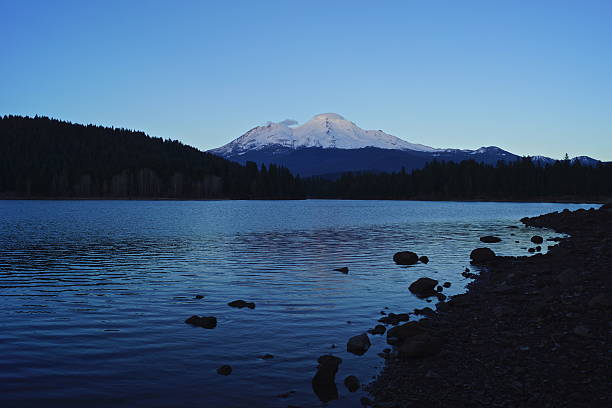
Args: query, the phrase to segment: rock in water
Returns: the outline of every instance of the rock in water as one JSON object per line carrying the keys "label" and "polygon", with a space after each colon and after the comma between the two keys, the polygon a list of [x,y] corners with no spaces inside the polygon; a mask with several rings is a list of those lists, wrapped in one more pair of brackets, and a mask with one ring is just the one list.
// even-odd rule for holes
{"label": "rock in water", "polygon": [[342,361],[341,358],[330,355],[324,355],[319,357],[318,361],[319,365],[316,373],[312,380],[312,384],[313,390],[319,399],[323,402],[328,402],[332,400],[338,399],[338,391],[335,382],[335,376],[339,366]]}
{"label": "rock in water", "polygon": [[349,270],[349,268],[347,267],[340,267],[342,268],[337,268],[333,270],[336,271],[346,274],[348,274]]}
{"label": "rock in water", "polygon": [[347,351],[357,355],[361,355],[365,354],[371,345],[368,335],[365,333],[355,336],[351,337],[347,343]]}
{"label": "rock in water", "polygon": [[208,329],[212,329],[216,327],[217,323],[217,319],[212,316],[200,316],[194,315],[185,320],[185,323],[204,328]]}
{"label": "rock in water", "polygon": [[399,326],[391,328],[387,332],[387,343],[391,344],[395,344],[402,343],[405,339],[426,333],[425,329],[417,322],[409,322]]}
{"label": "rock in water", "polygon": [[409,290],[413,293],[420,297],[424,297],[433,296],[435,293],[434,289],[438,283],[438,281],[427,277],[423,277],[418,279],[409,286]]}
{"label": "rock in water", "polygon": [[231,374],[232,370],[232,367],[228,365],[223,365],[217,369],[217,373],[220,375],[226,376]]}
{"label": "rock in water", "polygon": [[535,243],[536,244],[542,244],[543,242],[543,238],[540,236],[536,235],[532,237],[531,238],[531,242]]}
{"label": "rock in water", "polygon": [[384,334],[386,330],[385,326],[381,325],[377,325],[372,329],[368,330],[368,333],[375,335],[378,334]]}
{"label": "rock in water", "polygon": [[477,264],[486,263],[491,261],[495,259],[496,255],[491,249],[487,248],[476,248],[471,252],[470,257],[473,263]]}
{"label": "rock in water", "polygon": [[421,316],[431,317],[435,316],[435,311],[429,307],[424,307],[426,308],[418,309],[419,308],[414,309],[414,313],[417,315],[423,315]]}
{"label": "rock in water", "polygon": [[349,391],[353,392],[357,391],[360,387],[360,383],[357,377],[352,375],[349,376],[344,379],[344,384]]}
{"label": "rock in water", "polygon": [[251,302],[247,302],[243,300],[234,300],[236,301],[229,302],[228,305],[232,307],[241,308],[242,308],[246,307],[250,309],[254,309],[255,307],[255,303]]}
{"label": "rock in water", "polygon": [[426,256],[421,256],[417,259],[422,263],[427,264],[429,263],[429,258]]}
{"label": "rock in water", "polygon": [[403,265],[411,265],[416,264],[419,260],[419,258],[417,254],[413,252],[409,251],[401,251],[403,252],[398,252],[394,254],[393,259],[396,264]]}
{"label": "rock in water", "polygon": [[482,236],[484,237],[480,237],[480,241],[486,243],[497,243],[502,241],[501,238],[494,236]]}

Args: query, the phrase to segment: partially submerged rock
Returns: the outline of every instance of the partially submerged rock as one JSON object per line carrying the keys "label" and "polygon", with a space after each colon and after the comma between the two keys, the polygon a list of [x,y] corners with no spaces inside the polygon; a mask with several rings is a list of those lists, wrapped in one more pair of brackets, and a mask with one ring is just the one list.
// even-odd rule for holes
{"label": "partially submerged rock", "polygon": [[212,329],[216,327],[217,323],[216,317],[212,316],[203,316],[193,315],[185,320],[185,323],[204,328],[208,329]]}
{"label": "partially submerged rock", "polygon": [[361,355],[365,354],[371,345],[368,335],[365,333],[355,336],[351,337],[347,343],[347,351],[357,355]]}
{"label": "partially submerged rock", "polygon": [[421,256],[417,259],[422,263],[427,264],[429,263],[429,258],[426,256]]}
{"label": "partially submerged rock", "polygon": [[228,303],[228,306],[238,308],[242,308],[246,307],[250,309],[254,309],[255,307],[255,303],[251,302],[247,302],[243,300],[236,300]]}
{"label": "partially submerged rock", "polygon": [[338,368],[342,361],[342,359],[338,357],[330,355],[324,355],[319,357],[318,361],[319,365],[316,373],[312,380],[312,384],[313,390],[319,399],[323,402],[328,402],[338,398],[338,391],[335,382],[335,378]]}
{"label": "partially submerged rock", "polygon": [[349,268],[347,267],[340,267],[342,268],[337,268],[333,270],[336,271],[346,274],[348,274],[349,270]]}
{"label": "partially submerged rock", "polygon": [[360,387],[360,383],[357,377],[352,375],[349,375],[351,376],[347,376],[344,380],[344,383],[345,387],[350,391],[348,392],[353,392],[357,391]]}
{"label": "partially submerged rock", "polygon": [[486,243],[497,243],[502,241],[501,238],[494,236],[488,235],[490,236],[486,236],[480,237],[480,241]]}
{"label": "partially submerged rock", "polygon": [[495,259],[496,256],[494,251],[489,248],[476,248],[471,252],[470,257],[474,264],[481,264],[489,262]]}
{"label": "partially submerged rock", "polygon": [[530,240],[535,244],[542,244],[544,240],[543,241],[543,237],[537,235],[533,235]]}
{"label": "partially submerged rock", "polygon": [[232,371],[232,367],[229,365],[223,365],[217,369],[217,373],[220,375],[226,376],[230,375]]}
{"label": "partially submerged rock", "polygon": [[435,293],[435,288],[438,283],[438,281],[427,277],[423,277],[418,279],[409,286],[409,290],[413,293],[420,297],[424,297],[433,296]]}
{"label": "partially submerged rock", "polygon": [[426,330],[422,327],[420,323],[416,322],[409,322],[402,325],[392,328],[387,331],[387,342],[390,344],[395,344],[402,343],[405,339],[426,333]]}
{"label": "partially submerged rock", "polygon": [[398,252],[394,254],[393,259],[396,264],[403,265],[411,265],[416,264],[419,260],[419,258],[417,254],[413,252],[409,251],[401,251],[403,252]]}
{"label": "partially submerged rock", "polygon": [[426,308],[418,309],[419,308],[413,310],[416,315],[420,315],[424,316],[429,317],[435,316],[435,311],[429,307],[424,307]]}
{"label": "partially submerged rock", "polygon": [[380,322],[386,324],[396,325],[403,321],[407,321],[411,318],[410,317],[408,313],[404,313],[396,314],[391,312],[387,315],[377,320]]}
{"label": "partially submerged rock", "polygon": [[368,330],[368,333],[375,335],[380,334],[382,335],[383,334],[387,331],[386,330],[385,326],[378,324],[380,325],[376,325],[373,329]]}

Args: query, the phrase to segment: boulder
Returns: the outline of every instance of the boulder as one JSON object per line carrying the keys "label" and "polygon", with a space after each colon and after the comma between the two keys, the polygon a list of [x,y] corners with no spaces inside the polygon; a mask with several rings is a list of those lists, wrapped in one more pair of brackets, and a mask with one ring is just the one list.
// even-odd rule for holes
{"label": "boulder", "polygon": [[204,328],[208,329],[212,329],[216,327],[217,323],[216,317],[210,316],[201,316],[193,315],[185,320],[185,323]]}
{"label": "boulder", "polygon": [[236,300],[228,303],[228,306],[238,308],[242,308],[246,307],[250,309],[254,309],[255,307],[255,303],[251,302],[247,302],[243,300]]}
{"label": "boulder", "polygon": [[406,339],[399,349],[399,356],[403,358],[422,358],[432,356],[440,352],[442,344],[439,339],[428,334],[422,334]]}
{"label": "boulder", "polygon": [[385,316],[378,319],[378,322],[380,322],[384,324],[394,325],[394,326],[400,323],[399,319],[398,319],[394,316]]}
{"label": "boulder", "polygon": [[410,317],[408,313],[401,313],[397,314],[393,313],[389,313],[389,316],[397,319],[401,322],[410,320]]}
{"label": "boulder", "polygon": [[360,383],[357,377],[352,375],[349,375],[351,376],[347,376],[344,380],[344,383],[345,387],[350,391],[348,392],[353,392],[357,391],[360,387]]}
{"label": "boulder", "polygon": [[340,267],[342,268],[337,268],[333,270],[336,271],[346,274],[348,274],[349,270],[349,268],[347,267]]}
{"label": "boulder", "polygon": [[217,373],[220,375],[226,376],[231,374],[232,371],[232,367],[229,365],[223,365],[217,369]]}
{"label": "boulder", "polygon": [[428,317],[432,317],[435,315],[435,311],[429,307],[424,307],[426,308],[418,309],[419,308],[413,310],[416,315],[420,315]]}
{"label": "boulder", "polygon": [[426,256],[421,256],[417,259],[422,263],[427,264],[429,263],[429,258]]}
{"label": "boulder", "polygon": [[395,344],[403,342],[405,339],[426,333],[426,330],[417,322],[409,322],[392,328],[387,331],[387,342],[390,344]]}
{"label": "boulder", "polygon": [[502,241],[501,238],[494,236],[489,236],[491,235],[487,236],[480,237],[480,241],[486,243],[497,243]]}
{"label": "boulder", "polygon": [[444,282],[442,286],[445,288],[450,288],[451,286],[451,282]]}
{"label": "boulder", "polygon": [[418,279],[409,286],[409,290],[413,293],[420,297],[424,297],[433,296],[435,293],[435,288],[438,283],[438,281],[427,277],[423,277]]}
{"label": "boulder", "polygon": [[496,255],[491,249],[487,248],[476,248],[471,252],[470,257],[473,263],[478,264],[486,263],[491,261],[495,259]]}
{"label": "boulder", "polygon": [[275,357],[271,354],[268,353],[264,354],[258,357],[261,359],[266,360],[272,359]]}
{"label": "boulder", "polygon": [[323,402],[328,402],[335,399],[338,399],[338,391],[335,382],[335,376],[342,361],[341,358],[330,355],[324,355],[319,357],[318,361],[319,365],[316,373],[312,380],[312,384],[313,390],[319,399]]}
{"label": "boulder", "polygon": [[535,253],[536,249],[534,248],[528,248],[528,252],[531,253]]}
{"label": "boulder", "polygon": [[437,292],[433,294],[435,295],[438,300],[438,301],[442,302],[446,300],[447,298],[447,296],[441,293]]}
{"label": "boulder", "polygon": [[195,295],[195,299],[198,299],[199,300],[204,298],[204,296],[202,295]]}
{"label": "boulder", "polygon": [[417,254],[413,252],[409,251],[401,251],[403,252],[398,252],[394,254],[393,259],[396,264],[403,265],[411,265],[416,264],[419,260],[419,258]]}
{"label": "boulder", "polygon": [[536,235],[534,236],[532,236],[530,240],[535,244],[542,244],[544,240],[543,241],[543,237]]}
{"label": "boulder", "polygon": [[371,335],[383,334],[387,331],[386,330],[385,326],[378,324],[380,325],[376,325],[373,329],[368,330],[368,333],[373,334]]}
{"label": "boulder", "polygon": [[371,345],[368,335],[365,333],[355,336],[351,337],[347,343],[347,351],[357,355],[361,355],[365,354]]}

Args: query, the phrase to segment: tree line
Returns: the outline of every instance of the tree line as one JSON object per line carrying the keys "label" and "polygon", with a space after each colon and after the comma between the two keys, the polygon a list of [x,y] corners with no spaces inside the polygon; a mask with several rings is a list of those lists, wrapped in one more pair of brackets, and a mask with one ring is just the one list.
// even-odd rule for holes
{"label": "tree line", "polygon": [[334,180],[319,178],[304,179],[304,188],[309,196],[321,198],[366,199],[459,200],[556,200],[564,199],[589,200],[609,200],[612,196],[612,165],[608,163],[601,163],[596,166],[586,166],[577,161],[563,160],[547,165],[535,164],[529,157],[508,163],[501,161],[494,166],[470,160],[459,163],[431,161],[424,168],[407,173],[403,170],[395,173],[375,173],[371,172],[347,173]]}
{"label": "tree line", "polygon": [[612,164],[604,163],[594,166],[584,166],[578,161],[563,160],[547,165],[535,164],[530,158],[488,165],[470,160],[459,163],[431,161],[419,170],[389,173],[373,172],[346,173],[334,179],[319,177],[302,178],[291,174],[288,169],[272,164],[258,166],[252,162],[241,165],[183,144],[179,141],[152,137],[138,131],[89,125],[81,125],[38,116],[34,118],[8,115],[0,118],[0,198],[164,198],[197,199],[296,199],[302,198],[432,200],[609,200],[612,196]]}
{"label": "tree line", "polygon": [[0,117],[0,197],[131,198],[246,199],[261,198],[272,199],[303,198],[303,189],[296,179],[287,169],[274,165],[258,167],[253,163],[243,166],[183,144],[179,141],[152,137],[138,131],[90,125],[86,126],[39,116],[33,118],[9,115]]}

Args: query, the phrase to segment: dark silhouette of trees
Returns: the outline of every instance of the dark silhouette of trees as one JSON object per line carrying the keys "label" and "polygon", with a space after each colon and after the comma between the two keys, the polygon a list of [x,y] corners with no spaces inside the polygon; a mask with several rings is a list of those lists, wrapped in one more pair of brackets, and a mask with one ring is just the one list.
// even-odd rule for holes
{"label": "dark silhouette of trees", "polygon": [[300,183],[287,169],[274,166],[260,171],[253,162],[243,166],[183,144],[178,141],[150,137],[142,132],[90,125],[85,126],[43,117],[0,116],[0,197],[19,197],[182,198],[196,199],[215,198],[269,198],[273,199],[304,198]]}
{"label": "dark silhouette of trees", "polygon": [[612,165],[603,163],[596,166],[584,166],[578,161],[561,160],[549,165],[540,166],[527,157],[511,163],[500,161],[495,167],[469,160],[460,163],[432,161],[422,169],[416,170],[409,174],[404,171],[396,173],[347,173],[335,180],[320,178],[303,179],[305,189],[310,197],[358,199],[414,199],[437,200],[570,200],[602,200],[612,198]]}
{"label": "dark silhouette of trees", "polygon": [[241,199],[334,198],[357,199],[494,200],[603,200],[612,198],[612,165],[603,163],[596,166],[584,166],[578,161],[563,160],[542,166],[527,158],[512,162],[498,162],[496,166],[469,161],[459,163],[433,161],[421,169],[408,173],[403,169],[396,173],[347,173],[334,180],[318,177],[303,179],[293,176],[287,169],[273,164],[258,166],[252,162],[241,165],[172,140],[150,137],[142,132],[90,125],[85,126],[43,117],[0,116],[0,197],[132,198]]}

